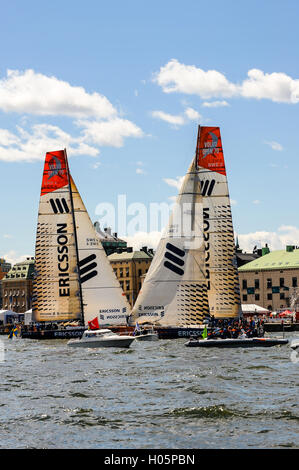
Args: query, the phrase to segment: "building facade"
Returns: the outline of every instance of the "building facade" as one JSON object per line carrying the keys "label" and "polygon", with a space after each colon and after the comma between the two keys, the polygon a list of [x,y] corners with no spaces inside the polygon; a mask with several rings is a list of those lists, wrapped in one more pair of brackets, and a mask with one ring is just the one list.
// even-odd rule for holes
{"label": "building facade", "polygon": [[32,305],[32,285],[35,263],[34,258],[27,258],[24,262],[17,263],[13,266],[2,280],[2,308],[6,310],[11,310],[17,313],[23,313],[30,309]]}
{"label": "building facade", "polygon": [[6,262],[4,258],[0,258],[0,309],[2,309],[3,302],[2,295],[2,280],[10,270],[11,268],[11,264],[7,262]]}
{"label": "building facade", "polygon": [[108,256],[108,258],[112,266],[114,272],[119,281],[122,288],[131,306],[133,306],[136,300],[138,294],[141,288],[143,279],[149,268],[154,254],[152,249],[148,250],[147,247],[143,247],[140,251],[135,251],[131,248],[127,248],[127,251],[122,251],[120,250]]}
{"label": "building facade", "polygon": [[256,304],[265,308],[271,311],[275,311],[290,308],[295,308],[299,310],[299,251],[298,247],[292,246],[287,246],[285,250],[281,250],[270,252],[269,248],[263,250],[262,256],[244,265],[239,268],[239,275],[241,299],[241,304]]}
{"label": "building facade", "polygon": [[96,231],[99,235],[104,249],[107,255],[109,255],[115,252],[120,249],[125,252],[127,248],[127,242],[119,238],[118,237],[116,232],[112,233],[111,229],[110,227],[106,228],[103,229],[105,230],[101,230],[99,222],[95,222],[94,225]]}

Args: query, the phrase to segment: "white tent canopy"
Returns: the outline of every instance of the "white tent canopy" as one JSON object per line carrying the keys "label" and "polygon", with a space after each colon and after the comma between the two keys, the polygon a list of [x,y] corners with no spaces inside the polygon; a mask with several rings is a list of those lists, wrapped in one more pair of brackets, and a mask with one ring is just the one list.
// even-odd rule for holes
{"label": "white tent canopy", "polygon": [[9,310],[0,310],[0,321],[1,321],[5,324],[9,323],[8,322],[8,318],[12,319],[13,320],[19,320],[19,316],[21,315],[13,311]]}
{"label": "white tent canopy", "polygon": [[258,305],[254,304],[242,304],[242,311],[243,315],[245,313],[254,315],[255,314],[266,314],[270,311]]}

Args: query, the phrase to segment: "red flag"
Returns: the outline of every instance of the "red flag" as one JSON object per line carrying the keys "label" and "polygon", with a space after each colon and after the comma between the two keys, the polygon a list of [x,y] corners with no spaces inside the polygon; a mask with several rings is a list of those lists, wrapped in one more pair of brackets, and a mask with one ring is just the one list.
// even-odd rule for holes
{"label": "red flag", "polygon": [[93,320],[89,321],[88,322],[89,329],[94,330],[101,328],[99,326],[98,317],[95,317]]}

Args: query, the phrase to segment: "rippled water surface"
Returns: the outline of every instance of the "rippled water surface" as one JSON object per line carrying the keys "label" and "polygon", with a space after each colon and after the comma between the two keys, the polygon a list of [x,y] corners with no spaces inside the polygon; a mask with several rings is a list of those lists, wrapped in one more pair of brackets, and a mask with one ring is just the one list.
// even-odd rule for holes
{"label": "rippled water surface", "polygon": [[104,448],[108,449],[161,448],[201,449],[216,448],[299,448],[298,376],[299,362],[290,359],[291,350],[288,345],[270,348],[242,349],[214,349],[188,348],[184,346],[185,340],[161,340],[157,342],[135,342],[128,350],[112,349],[68,349],[65,340],[36,341],[21,339],[12,341],[1,335],[0,340],[4,350],[4,361],[0,363],[0,448]]}

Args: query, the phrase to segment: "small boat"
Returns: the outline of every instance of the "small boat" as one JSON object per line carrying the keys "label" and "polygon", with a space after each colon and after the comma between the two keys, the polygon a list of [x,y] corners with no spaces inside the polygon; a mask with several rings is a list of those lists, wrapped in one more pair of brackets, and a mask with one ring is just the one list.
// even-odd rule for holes
{"label": "small boat", "polygon": [[151,330],[141,329],[140,331],[136,331],[134,334],[135,339],[138,341],[156,341],[159,339],[158,334],[153,329]]}
{"label": "small boat", "polygon": [[299,350],[299,338],[294,339],[291,343],[290,346],[293,350]]}
{"label": "small boat", "polygon": [[239,338],[233,339],[229,338],[225,339],[200,339],[202,340],[194,339],[190,339],[184,346],[191,347],[198,347],[209,348],[213,347],[228,348],[236,348],[241,347],[245,348],[252,347],[270,347],[278,345],[283,345],[289,342],[287,339],[281,338]]}
{"label": "small boat", "polygon": [[103,347],[118,347],[129,348],[131,344],[134,340],[134,336],[120,335],[117,334],[108,329],[99,329],[97,330],[86,330],[80,339],[72,339],[68,341],[67,346],[72,347],[100,348]]}

